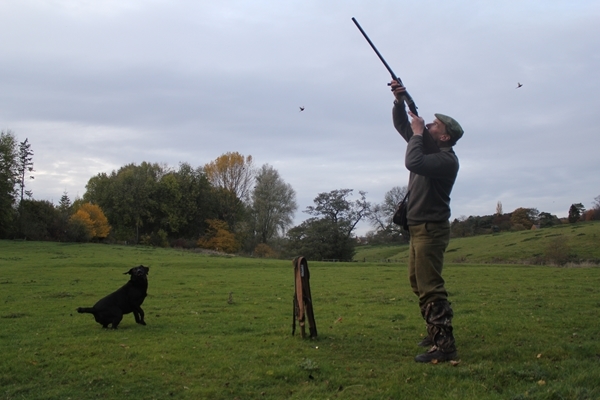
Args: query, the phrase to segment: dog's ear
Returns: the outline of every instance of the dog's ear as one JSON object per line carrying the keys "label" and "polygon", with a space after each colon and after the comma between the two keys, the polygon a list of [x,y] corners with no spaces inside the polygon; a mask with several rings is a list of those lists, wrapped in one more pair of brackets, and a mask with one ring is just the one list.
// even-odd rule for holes
{"label": "dog's ear", "polygon": [[130,269],[130,270],[124,273],[125,274],[130,274],[131,276],[133,268]]}
{"label": "dog's ear", "polygon": [[148,273],[149,275],[149,267],[142,266],[144,269],[147,275]]}

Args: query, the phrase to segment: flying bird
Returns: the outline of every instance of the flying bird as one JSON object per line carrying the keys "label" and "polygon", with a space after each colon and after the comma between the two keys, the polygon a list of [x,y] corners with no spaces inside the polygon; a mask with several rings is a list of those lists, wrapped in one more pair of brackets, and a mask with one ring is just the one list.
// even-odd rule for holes
{"label": "flying bird", "polygon": [[304,111],[305,107],[302,106],[298,108],[300,109],[299,113],[300,112]]}
{"label": "flying bird", "polygon": [[515,88],[519,88],[523,86],[520,82],[518,82],[518,86]]}

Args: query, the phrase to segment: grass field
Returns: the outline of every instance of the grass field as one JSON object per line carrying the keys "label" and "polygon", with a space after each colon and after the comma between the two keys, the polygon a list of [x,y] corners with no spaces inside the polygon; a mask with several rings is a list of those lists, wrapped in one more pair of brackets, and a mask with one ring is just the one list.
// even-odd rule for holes
{"label": "grass field", "polygon": [[[412,358],[421,351],[416,345],[425,331],[414,295],[409,291],[405,263],[322,263],[309,261],[311,285],[319,339],[310,340],[291,335],[293,271],[290,261],[211,256],[175,250],[107,245],[0,241],[0,399],[493,399],[600,399],[600,267],[562,268],[543,266],[468,264],[447,264],[445,275],[455,314],[454,321],[460,364],[416,364]],[[97,300],[121,286],[128,278],[125,272],[139,263],[150,267],[149,294],[144,304],[147,326],[136,325],[132,313],[125,316],[118,330],[104,330],[89,314],[76,314],[76,307],[93,305]]]}

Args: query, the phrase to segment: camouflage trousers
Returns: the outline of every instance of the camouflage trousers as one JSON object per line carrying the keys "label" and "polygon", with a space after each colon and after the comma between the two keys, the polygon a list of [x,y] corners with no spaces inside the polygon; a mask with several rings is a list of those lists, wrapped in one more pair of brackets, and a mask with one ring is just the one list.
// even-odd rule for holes
{"label": "camouflage trousers", "polygon": [[422,307],[421,308],[421,313],[426,322],[428,335],[434,345],[440,350],[446,353],[450,353],[456,351],[455,340],[453,334],[452,320],[453,316],[453,312],[448,301],[446,299],[441,301],[431,302]]}

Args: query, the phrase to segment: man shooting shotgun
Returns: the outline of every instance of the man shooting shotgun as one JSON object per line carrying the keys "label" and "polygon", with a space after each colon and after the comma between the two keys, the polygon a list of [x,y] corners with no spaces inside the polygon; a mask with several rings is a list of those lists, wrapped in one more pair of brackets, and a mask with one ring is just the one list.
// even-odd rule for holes
{"label": "man shooting shotgun", "polygon": [[[450,231],[450,196],[459,168],[459,161],[452,148],[463,135],[463,129],[455,119],[442,114],[435,114],[434,122],[425,125],[424,120],[418,116],[414,102],[401,82],[390,69],[360,26],[353,17],[354,22],[382,61],[392,76],[391,89],[395,97],[393,109],[393,122],[396,129],[408,143],[405,156],[405,166],[410,171],[408,188],[407,217],[410,238],[408,275],[412,291],[418,296],[421,313],[427,325],[427,337],[420,342],[418,346],[429,347],[428,351],[415,357],[416,362],[440,362],[458,359],[452,325],[453,313],[442,276],[444,253],[449,243]],[[405,102],[409,106],[408,116],[405,108]]]}

